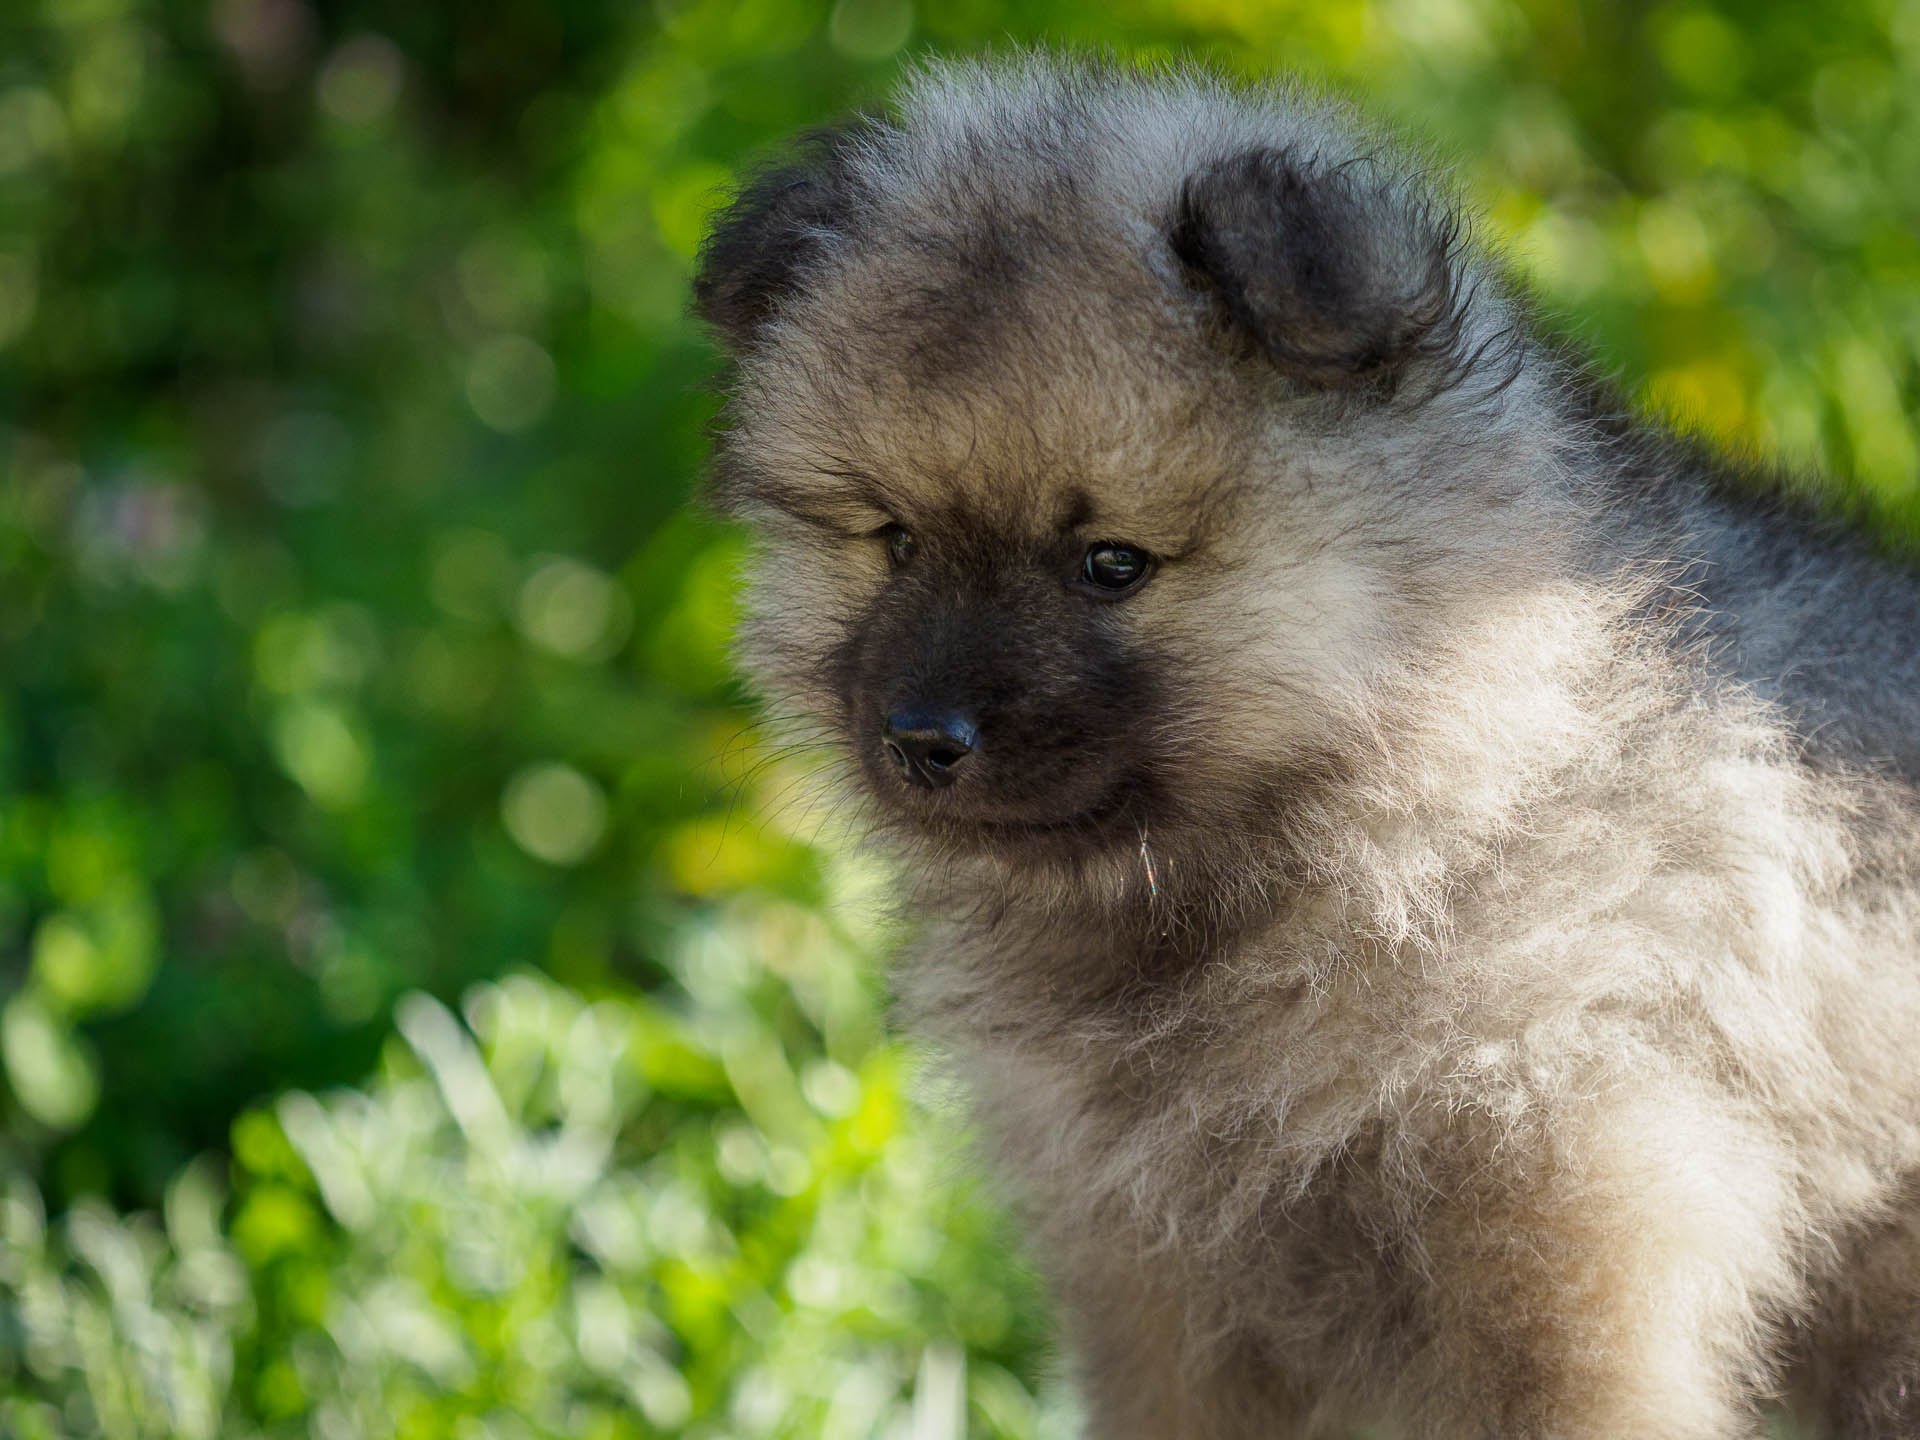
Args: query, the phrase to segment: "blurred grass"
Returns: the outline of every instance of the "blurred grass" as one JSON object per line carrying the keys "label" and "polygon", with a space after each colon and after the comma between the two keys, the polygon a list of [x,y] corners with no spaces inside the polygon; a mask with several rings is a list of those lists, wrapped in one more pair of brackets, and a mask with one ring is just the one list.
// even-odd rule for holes
{"label": "blurred grass", "polygon": [[962,1394],[972,1434],[1029,1436],[1062,1426],[1035,1292],[884,1029],[869,863],[836,853],[744,705],[725,663],[733,543],[681,509],[701,463],[715,357],[684,316],[690,256],[726,178],[782,136],[875,98],[913,54],[1037,40],[1307,73],[1348,89],[1453,155],[1554,322],[1579,329],[1642,399],[1729,444],[1779,455],[1900,548],[1920,540],[1915,454],[1920,339],[1920,2],[1551,4],[1536,0],[1146,0],[914,5],[908,0],[511,0],[402,6],[275,0],[16,0],[0,16],[0,1177],[0,1433],[28,1435],[950,1435]]}

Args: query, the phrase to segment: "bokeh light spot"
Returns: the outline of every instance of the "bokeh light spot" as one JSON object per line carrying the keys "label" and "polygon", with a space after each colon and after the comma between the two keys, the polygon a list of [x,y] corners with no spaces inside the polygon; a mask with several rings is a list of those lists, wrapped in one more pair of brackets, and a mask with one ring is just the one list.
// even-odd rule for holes
{"label": "bokeh light spot", "polygon": [[405,68],[399,49],[383,37],[368,34],[354,37],[342,43],[328,58],[318,79],[318,98],[323,109],[335,119],[353,126],[369,125],[383,118],[392,108],[400,92]]}
{"label": "bokeh light spot", "polygon": [[109,23],[92,27],[90,37],[73,67],[69,84],[69,110],[75,130],[85,138],[109,140],[122,130],[140,107],[147,66],[147,37],[133,26]]}
{"label": "bokeh light spot", "polygon": [[834,48],[854,60],[874,61],[886,58],[901,48],[912,33],[914,14],[910,0],[836,0],[828,22],[828,38]]}
{"label": "bokeh light spot", "polygon": [[33,86],[17,86],[0,95],[0,177],[13,175],[40,161],[61,154],[67,146],[68,129],[65,113],[46,90]]}
{"label": "bokeh light spot", "polygon": [[537,322],[545,312],[549,297],[546,267],[538,250],[499,232],[490,232],[471,241],[457,259],[455,267],[463,296],[476,314],[487,324],[509,329]]}
{"label": "bokeh light spot", "polygon": [[615,653],[631,629],[632,607],[623,589],[610,576],[578,560],[561,556],[537,568],[520,589],[516,613],[521,632],[543,648],[574,660],[602,660]]}
{"label": "bokeh light spot", "polygon": [[74,1016],[121,1010],[140,1000],[150,986],[159,961],[158,920],[150,900],[132,881],[123,881],[113,895],[79,912],[59,912],[45,919],[35,931],[33,946],[33,974],[43,990],[66,1014]]}
{"label": "bokeh light spot", "polygon": [[16,995],[0,1014],[0,1054],[14,1099],[37,1121],[55,1129],[72,1129],[87,1119],[99,1100],[99,1082],[96,1067],[75,1037],[32,996]]}
{"label": "bokeh light spot", "polygon": [[286,772],[324,809],[341,809],[360,799],[371,769],[367,749],[346,712],[338,706],[316,702],[297,702],[283,708],[276,718],[273,734],[275,752]]}
{"label": "bokeh light spot", "polygon": [[1652,281],[1665,299],[1673,303],[1688,303],[1702,299],[1713,290],[1716,279],[1710,238],[1698,213],[1690,206],[1676,201],[1651,201],[1641,208],[1636,235]]}
{"label": "bokeh light spot", "polygon": [[541,763],[522,770],[510,779],[502,799],[502,818],[509,835],[525,852],[547,863],[560,866],[576,864],[592,852],[606,830],[607,803],[600,789],[591,779],[572,767],[561,763]]}
{"label": "bokeh light spot", "polygon": [[1747,59],[1745,43],[1737,29],[1720,15],[1702,7],[1657,15],[1651,23],[1656,49],[1665,68],[1673,78],[1698,94],[1723,98],[1736,92],[1744,79]]}
{"label": "bokeh light spot", "polygon": [[447,532],[434,540],[428,576],[429,591],[435,604],[450,616],[476,623],[485,623],[498,618],[512,592],[515,570],[512,554],[503,538],[487,530],[469,528]]}
{"label": "bokeh light spot", "polygon": [[552,358],[542,346],[523,336],[510,334],[490,337],[475,348],[467,367],[466,394],[475,414],[487,427],[504,434],[516,434],[530,429],[546,415],[555,397],[556,371]]}

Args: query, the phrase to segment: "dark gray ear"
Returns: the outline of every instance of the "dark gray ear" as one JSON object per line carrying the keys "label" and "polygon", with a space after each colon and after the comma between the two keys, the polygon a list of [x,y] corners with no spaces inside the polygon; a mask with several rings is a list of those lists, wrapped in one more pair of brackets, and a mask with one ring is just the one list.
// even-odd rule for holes
{"label": "dark gray ear", "polygon": [[852,149],[875,122],[861,119],[804,137],[796,155],[747,179],[714,221],[701,247],[693,289],[695,311],[736,354],[751,348],[760,327],[799,286],[808,262],[849,227],[858,203],[858,185],[850,160]]}
{"label": "dark gray ear", "polygon": [[1394,385],[1408,363],[1424,354],[1443,354],[1457,343],[1460,320],[1454,254],[1457,226],[1451,217],[1368,158],[1331,165],[1284,150],[1261,147],[1215,163],[1188,179],[1169,239],[1177,255],[1216,295],[1230,322],[1289,375],[1308,384],[1339,388]]}

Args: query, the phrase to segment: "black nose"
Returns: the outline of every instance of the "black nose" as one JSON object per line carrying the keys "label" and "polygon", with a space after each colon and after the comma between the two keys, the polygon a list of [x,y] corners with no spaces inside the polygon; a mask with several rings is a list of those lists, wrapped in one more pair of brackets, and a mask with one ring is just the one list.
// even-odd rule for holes
{"label": "black nose", "polygon": [[883,744],[894,766],[907,781],[929,790],[952,784],[957,767],[974,750],[977,732],[972,721],[962,714],[902,710],[888,716],[882,732]]}

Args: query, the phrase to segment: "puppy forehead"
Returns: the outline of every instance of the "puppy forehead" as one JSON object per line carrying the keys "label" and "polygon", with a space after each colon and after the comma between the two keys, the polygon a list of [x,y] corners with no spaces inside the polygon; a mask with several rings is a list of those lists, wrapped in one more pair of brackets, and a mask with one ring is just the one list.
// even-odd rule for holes
{"label": "puppy forehead", "polygon": [[[1086,529],[1166,546],[1191,530],[1194,497],[1246,468],[1252,408],[1210,364],[1196,365],[1178,335],[1142,310],[1138,276],[1087,276],[1050,285],[1044,273],[1000,288],[998,302],[981,293],[955,300],[923,273],[918,305],[904,306],[886,265],[852,267],[780,328],[780,343],[758,357],[743,387],[742,425],[733,440],[769,472],[819,506],[865,509],[908,524],[947,510],[977,516],[1014,535]],[[954,338],[954,315],[968,308],[982,319]]]}
{"label": "puppy forehead", "polygon": [[762,466],[779,480],[787,506],[857,531],[892,521],[913,526],[959,523],[1012,538],[1042,539],[1068,533],[1127,539],[1171,551],[1189,544],[1203,508],[1197,499],[1220,492],[1242,468],[1232,437],[1163,396],[1144,397],[1137,406],[1115,405],[1110,395],[1083,405],[1070,395],[1026,389],[1007,394],[904,387],[889,395],[839,396],[803,424],[762,426],[756,433],[777,443],[763,448]]}

